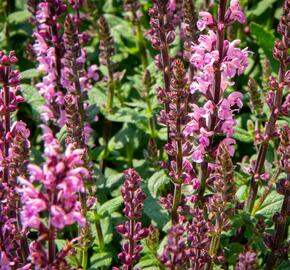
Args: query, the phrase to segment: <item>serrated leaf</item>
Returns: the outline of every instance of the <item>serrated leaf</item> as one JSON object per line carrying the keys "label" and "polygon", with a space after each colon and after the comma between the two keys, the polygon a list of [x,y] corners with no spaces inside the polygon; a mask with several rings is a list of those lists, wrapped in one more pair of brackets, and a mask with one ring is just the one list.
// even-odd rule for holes
{"label": "serrated leaf", "polygon": [[109,267],[111,264],[113,256],[110,252],[100,252],[98,253],[93,255],[90,260],[91,267],[89,268],[92,270],[97,270],[101,267],[106,266],[104,267]]}
{"label": "serrated leaf", "polygon": [[279,194],[275,191],[272,191],[266,198],[264,202],[256,213],[256,215],[260,215],[264,216],[269,219],[272,219],[273,215],[277,212],[280,211],[280,207],[281,208],[284,196],[283,196]]}
{"label": "serrated leaf", "polygon": [[156,172],[148,179],[148,188],[153,197],[156,198],[158,193],[159,188],[164,185],[170,182],[170,180],[168,176],[167,176],[163,170]]}
{"label": "serrated leaf", "polygon": [[142,259],[134,266],[141,269],[149,269],[148,267],[152,267],[150,269],[159,269],[159,267],[155,266],[159,264],[159,261],[155,258],[144,258],[146,259]]}
{"label": "serrated leaf", "polygon": [[107,99],[107,98],[103,91],[101,87],[94,87],[89,91],[88,92],[88,99],[89,105],[96,105],[101,108],[102,108],[106,105]]}
{"label": "serrated leaf", "polygon": [[241,185],[243,186],[239,187],[236,193],[236,195],[239,201],[243,201],[245,198],[246,193],[247,189],[247,185]]}
{"label": "serrated leaf", "polygon": [[35,78],[39,77],[40,74],[39,74],[38,70],[33,68],[34,69],[29,69],[24,71],[20,73],[20,78],[23,79],[28,79]]}
{"label": "serrated leaf", "polygon": [[122,205],[123,201],[122,195],[117,197],[112,199],[108,201],[101,205],[101,206],[98,211],[98,212],[100,215],[104,215],[106,213],[110,214],[111,213],[115,211]]}
{"label": "serrated leaf", "polygon": [[237,128],[236,126],[235,131],[233,135],[233,138],[239,141],[249,143],[253,141],[253,137],[248,131],[238,127]]}
{"label": "serrated leaf", "polygon": [[153,221],[157,224],[158,229],[162,230],[162,229],[166,224],[169,220],[169,216],[167,212],[163,209],[162,208],[158,203],[152,196],[147,188],[143,188],[143,191],[146,193],[147,197],[144,203],[144,213]]}
{"label": "serrated leaf", "polygon": [[9,14],[8,18],[8,22],[11,24],[18,24],[23,23],[27,21],[31,15],[30,14],[27,10],[22,10],[24,11],[17,11],[10,14]]}
{"label": "serrated leaf", "polygon": [[274,45],[275,40],[275,36],[268,30],[264,28],[265,27],[254,22],[251,22],[250,25],[251,32],[256,38],[257,44],[261,47],[264,52],[266,56],[270,61],[272,69],[276,71],[277,71],[278,67],[278,62],[273,59],[272,52]]}
{"label": "serrated leaf", "polygon": [[38,91],[34,86],[26,84],[21,84],[21,88],[22,90],[21,92],[26,102],[27,103],[32,107],[32,111],[34,115],[34,116],[38,118],[43,109],[43,105],[45,104],[44,98],[40,95]]}

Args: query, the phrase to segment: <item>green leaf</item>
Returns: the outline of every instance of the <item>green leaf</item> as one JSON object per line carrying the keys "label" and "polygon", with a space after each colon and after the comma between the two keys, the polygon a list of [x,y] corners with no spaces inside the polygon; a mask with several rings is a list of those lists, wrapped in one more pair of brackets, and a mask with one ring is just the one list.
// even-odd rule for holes
{"label": "green leaf", "polygon": [[96,254],[95,254],[91,257],[90,262],[91,265],[90,270],[97,270],[101,267],[106,266],[104,267],[109,267],[111,264],[113,256],[112,253],[108,252],[101,252]]}
{"label": "green leaf", "polygon": [[101,87],[97,86],[98,87],[94,87],[89,91],[88,92],[88,97],[89,105],[98,105],[100,108],[104,108],[102,107],[106,106],[107,98],[103,91],[103,89]]}
{"label": "green leaf", "polygon": [[169,220],[169,216],[168,214],[152,196],[149,191],[145,186],[142,190],[146,193],[147,197],[144,203],[144,212],[151,220],[155,222],[159,230],[160,229],[161,230],[166,224]]}
{"label": "green leaf", "polygon": [[233,134],[233,138],[239,141],[249,143],[253,141],[253,136],[248,131],[238,127],[235,128],[235,133]]}
{"label": "green leaf", "polygon": [[156,198],[158,193],[158,190],[163,186],[170,182],[170,180],[169,178],[163,170],[155,172],[149,179],[148,182],[148,188],[153,197]]}
{"label": "green leaf", "polygon": [[239,243],[233,242],[235,243],[230,243],[225,246],[224,249],[226,258],[228,258],[228,260],[231,264],[235,264],[236,260],[238,256],[244,249],[243,245]]}
{"label": "green leaf", "polygon": [[40,74],[39,74],[38,70],[33,68],[34,69],[29,69],[24,71],[20,73],[20,78],[23,79],[28,79],[35,78],[39,77]]}
{"label": "green leaf", "polygon": [[60,141],[58,142],[63,143],[65,141],[67,134],[66,125],[64,125],[56,135],[56,138]]}
{"label": "green leaf", "polygon": [[256,215],[261,215],[269,219],[272,219],[273,215],[277,212],[280,211],[282,204],[284,196],[283,196],[279,194],[275,191],[272,191],[267,197],[264,202],[260,208],[256,213]]}
{"label": "green leaf", "polygon": [[108,201],[101,205],[101,206],[98,211],[98,212],[100,215],[104,215],[106,213],[110,214],[115,211],[122,205],[123,201],[122,195],[112,199]]}
{"label": "green leaf", "polygon": [[247,185],[241,185],[243,186],[239,187],[236,193],[236,195],[239,201],[245,200],[246,193],[247,189]]}
{"label": "green leaf", "polygon": [[159,261],[155,258],[142,258],[135,266],[136,268],[145,269],[149,269],[149,266],[151,270],[155,269],[159,269],[159,267],[155,266],[159,264]]}
{"label": "green leaf", "polygon": [[34,117],[39,118],[39,114],[41,113],[43,109],[43,105],[45,104],[44,98],[40,95],[37,89],[33,86],[26,84],[21,84],[22,94],[26,102],[27,103],[31,106]]}
{"label": "green leaf", "polygon": [[263,14],[268,8],[273,8],[273,3],[274,3],[278,0],[260,0],[255,6],[254,4],[254,8],[249,11],[249,13],[255,15],[255,16],[259,16]]}
{"label": "green leaf", "polygon": [[266,56],[270,61],[272,69],[277,71],[278,69],[278,62],[273,59],[272,52],[274,46],[275,38],[274,34],[268,30],[264,28],[265,27],[254,22],[251,22],[250,25],[251,32],[256,38],[257,44],[261,47],[264,52]]}
{"label": "green leaf", "polygon": [[24,11],[17,11],[10,14],[9,14],[8,18],[8,22],[11,24],[19,24],[23,23],[27,21],[31,15],[30,14],[27,10],[22,10]]}

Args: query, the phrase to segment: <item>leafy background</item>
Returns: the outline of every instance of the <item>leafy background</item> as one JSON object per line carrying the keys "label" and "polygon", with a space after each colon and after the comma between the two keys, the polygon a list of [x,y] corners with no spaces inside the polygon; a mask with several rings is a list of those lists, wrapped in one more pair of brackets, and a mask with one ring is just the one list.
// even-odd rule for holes
{"label": "leafy background", "polygon": [[[98,81],[88,93],[89,105],[89,118],[95,134],[90,142],[90,155],[95,164],[95,169],[98,203],[96,216],[93,211],[89,212],[89,218],[93,223],[94,219],[100,219],[105,238],[105,247],[98,246],[95,229],[92,225],[92,235],[93,247],[90,258],[90,269],[107,268],[117,264],[117,254],[120,249],[120,237],[113,228],[124,220],[122,213],[122,199],[120,195],[120,187],[123,182],[123,170],[133,166],[143,177],[143,187],[148,197],[145,202],[143,222],[146,226],[152,223],[159,229],[159,239],[152,250],[144,244],[143,256],[138,265],[141,269],[163,269],[155,256],[166,242],[165,236],[170,224],[168,215],[158,203],[159,198],[170,190],[170,180],[164,171],[160,169],[145,156],[149,137],[147,118],[155,117],[160,109],[155,94],[155,87],[162,84],[162,77],[154,65],[155,52],[147,41],[147,48],[150,59],[148,68],[152,76],[152,85],[150,91],[150,101],[153,109],[149,111],[146,102],[142,96],[142,70],[135,33],[131,22],[127,20],[122,7],[122,1],[114,0],[89,0],[97,9],[84,8],[82,30],[90,33],[91,39],[86,48],[88,55],[88,64],[99,64],[98,53],[99,38],[96,29],[96,21],[98,14],[104,14],[109,24],[115,42],[116,54],[113,59],[117,64],[117,70],[124,73],[122,80],[118,81],[116,97],[114,103],[113,114],[107,115],[105,108],[107,87],[103,81]],[[240,39],[242,47],[248,47],[253,53],[245,74],[237,78],[234,87],[244,93],[244,106],[237,119],[238,123],[234,137],[238,142],[234,159],[237,163],[235,181],[238,187],[237,197],[241,200],[246,199],[249,180],[249,176],[242,171],[249,164],[244,161],[246,156],[253,160],[256,150],[253,144],[255,120],[248,105],[247,81],[249,77],[255,78],[262,92],[267,90],[263,76],[265,59],[269,60],[273,74],[277,74],[278,65],[272,56],[273,43],[277,38],[276,27],[281,14],[283,1],[275,0],[248,1],[244,0],[241,4],[245,10],[247,18],[247,25],[234,25],[227,36]],[[42,148],[40,124],[40,115],[44,102],[34,85],[41,79],[35,61],[29,61],[28,52],[29,44],[33,44],[33,27],[29,21],[30,16],[24,0],[2,1],[0,3],[0,49],[5,51],[14,50],[19,58],[18,67],[21,71],[22,83],[22,93],[26,101],[14,117],[26,121],[31,131],[31,162],[42,163]],[[222,244],[226,251],[225,256],[233,264],[244,247],[239,243],[229,243],[229,239],[240,226],[246,225],[248,241],[264,256],[267,250],[262,241],[262,233],[254,231],[255,225],[262,217],[269,226],[269,231],[273,230],[272,215],[281,208],[282,197],[272,190],[253,217],[241,211],[234,219],[231,230],[222,236]],[[104,147],[102,137],[104,117],[113,122],[112,134],[109,144],[108,167],[103,176],[97,165],[104,154]],[[148,9],[151,5],[151,1],[141,0],[143,14],[142,25],[144,31],[149,29]],[[166,130],[157,125],[158,131],[156,135],[161,159],[165,158],[162,148],[166,138]],[[277,158],[272,142],[267,155],[266,165],[269,171],[274,171],[273,161]],[[178,38],[170,50],[173,57],[182,48]],[[63,246],[65,236],[70,232],[64,231],[57,242],[59,247]],[[65,129],[56,134],[61,141],[65,138]],[[106,75],[105,67],[100,66],[100,77]],[[266,105],[262,108],[265,115],[264,122],[269,112]],[[289,269],[287,263],[280,264],[279,269]],[[197,10],[203,1],[196,1]],[[279,121],[286,122],[287,118]],[[5,6],[7,1],[10,7]]]}

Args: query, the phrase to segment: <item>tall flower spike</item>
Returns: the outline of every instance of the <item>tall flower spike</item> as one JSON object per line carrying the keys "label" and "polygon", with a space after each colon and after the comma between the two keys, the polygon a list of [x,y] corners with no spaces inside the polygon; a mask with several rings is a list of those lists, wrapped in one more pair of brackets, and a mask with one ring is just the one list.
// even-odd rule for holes
{"label": "tall flower spike", "polygon": [[[182,29],[184,37],[184,57],[186,61],[190,61],[191,44],[197,41],[198,34],[198,30],[196,26],[197,21],[197,17],[194,4],[193,5],[193,1],[189,0],[184,0],[183,3],[183,18]],[[192,79],[193,73],[192,71],[188,78]]]}
{"label": "tall flower spike", "polygon": [[256,263],[257,265],[257,255],[255,252],[251,251],[246,251],[248,252],[244,252],[239,255],[239,259],[238,262],[235,267],[235,270],[246,270],[244,269],[251,270],[256,270],[257,268]]}
{"label": "tall flower spike", "polygon": [[122,270],[132,270],[135,264],[140,258],[140,251],[142,250],[142,246],[138,242],[148,236],[149,232],[147,228],[142,227],[141,222],[136,221],[141,218],[142,214],[143,203],[146,197],[144,193],[141,189],[141,178],[138,174],[134,169],[129,169],[124,172],[125,176],[125,181],[122,187],[122,194],[124,201],[125,207],[123,211],[128,220],[123,224],[118,225],[116,229],[127,241],[123,243],[123,251],[117,256],[123,265]]}
{"label": "tall flower spike", "polygon": [[[235,153],[233,145],[236,141],[231,138],[234,132],[234,126],[236,122],[234,118],[234,113],[238,112],[242,106],[242,94],[238,92],[233,92],[227,96],[226,89],[234,84],[231,80],[237,75],[242,74],[248,65],[248,57],[250,53],[247,48],[243,49],[237,48],[241,41],[235,40],[231,42],[225,39],[225,28],[235,21],[239,21],[240,17],[232,15],[234,11],[242,17],[238,1],[232,1],[230,7],[226,8],[227,0],[220,0],[219,5],[218,17],[217,21],[209,12],[200,12],[200,18],[197,24],[199,31],[209,27],[207,34],[199,36],[197,43],[192,45],[191,63],[196,69],[193,81],[190,87],[192,93],[200,93],[205,99],[202,106],[193,103],[192,107],[191,120],[186,129],[186,133],[191,134],[195,139],[195,146],[192,157],[193,161],[200,164],[200,181],[199,198],[202,202],[204,193],[206,186],[206,181],[211,172],[213,167],[205,160],[208,158],[215,158],[215,153],[219,143],[226,145],[231,156]],[[222,140],[212,140],[216,135],[221,135]]]}
{"label": "tall flower spike", "polygon": [[[98,20],[98,24],[100,39],[99,49],[100,51],[99,55],[100,63],[107,68],[107,77],[108,89],[107,102],[106,109],[109,114],[112,113],[114,96],[115,88],[115,80],[114,75],[115,65],[112,60],[112,56],[115,54],[114,41],[111,35],[110,36],[110,31],[109,26],[104,16],[101,15]],[[109,153],[108,145],[111,134],[111,128],[112,124],[109,120],[105,119],[103,133],[104,145],[105,143],[104,157],[102,161],[100,166],[103,173],[104,173],[106,166],[106,159]]]}
{"label": "tall flower spike", "polygon": [[183,64],[181,60],[177,59],[172,63],[172,75],[170,92],[166,92],[162,89],[159,89],[158,94],[158,99],[164,103],[168,101],[169,109],[167,113],[165,109],[161,111],[158,119],[159,123],[170,126],[169,141],[164,147],[171,160],[169,169],[170,173],[169,174],[174,184],[174,197],[172,209],[171,211],[173,223],[178,223],[178,218],[177,209],[181,200],[181,185],[184,183],[190,183],[194,175],[194,172],[191,165],[186,157],[190,155],[191,147],[188,137],[184,132],[185,127],[188,122],[187,111],[187,103],[189,91],[186,78],[186,72]]}
{"label": "tall flower spike", "polygon": [[85,129],[88,125],[85,121],[84,88],[81,84],[80,80],[84,73],[83,65],[85,60],[81,49],[79,37],[77,28],[76,28],[71,16],[67,15],[65,22],[64,43],[65,50],[64,59],[64,67],[62,71],[62,83],[66,88],[68,92],[64,99],[66,115],[67,136],[66,140],[67,144],[72,143],[77,148],[81,148],[85,147],[86,140],[85,133]]}
{"label": "tall flower spike", "polygon": [[[232,161],[229,153],[228,146],[222,143],[218,147],[216,158],[215,171],[210,175],[208,180],[209,184],[213,181],[213,185],[216,193],[209,196],[208,203],[208,207],[210,211],[210,218],[215,220],[214,232],[212,235],[208,253],[213,259],[217,254],[219,248],[221,236],[222,231],[225,231],[229,229],[230,215],[233,211],[232,207],[235,200],[235,196],[236,190],[234,182],[234,170]],[[207,266],[211,265],[212,261],[207,262]]]}
{"label": "tall flower spike", "polygon": [[13,65],[18,61],[14,51],[10,52],[7,56],[4,52],[0,51],[0,84],[1,88],[0,97],[0,161],[1,165],[0,194],[0,249],[6,261],[7,259],[11,266],[20,267],[25,263],[28,253],[28,247],[25,238],[21,231],[22,227],[18,214],[20,206],[18,194],[15,192],[17,187],[16,177],[21,174],[25,174],[25,165],[29,151],[29,142],[28,140],[29,132],[23,122],[12,122],[11,114],[17,110],[18,104],[24,101],[22,97],[16,94],[20,89],[20,85],[19,71],[13,69]]}
{"label": "tall flower spike", "polygon": [[248,84],[249,96],[250,103],[249,104],[250,107],[253,114],[254,113],[257,117],[261,117],[261,116],[263,112],[263,103],[260,91],[258,90],[258,86],[257,82],[252,78],[249,78]]}
{"label": "tall flower spike", "polygon": [[[169,0],[156,1],[158,0],[153,0],[153,7],[149,10],[150,22],[151,29],[147,33],[150,40],[152,46],[155,50],[159,50],[160,54],[156,56],[155,63],[158,68],[163,72],[164,89],[163,91],[167,93],[170,91],[171,60],[169,52],[169,46],[173,43],[175,39],[175,35],[174,26],[172,20],[167,12],[168,10]],[[169,110],[169,102],[168,100],[164,102],[166,114]],[[167,126],[168,132],[168,139],[169,137],[169,126]]]}
{"label": "tall flower spike", "polygon": [[188,268],[192,270],[199,269],[204,269],[205,264],[211,259],[208,253],[209,249],[210,241],[209,236],[211,232],[211,226],[210,222],[206,221],[204,217],[204,213],[200,208],[196,208],[191,210],[192,222],[187,224],[187,232],[188,252],[190,259],[190,268]]}
{"label": "tall flower spike", "polygon": [[[266,125],[264,134],[263,135],[263,141],[259,147],[257,158],[253,169],[253,173],[252,178],[250,184],[250,190],[248,198],[246,205],[246,209],[250,212],[252,211],[256,198],[258,189],[257,175],[259,179],[259,177],[263,171],[265,161],[270,139],[273,137],[275,126],[278,119],[279,115],[283,114],[283,107],[288,107],[283,105],[283,93],[285,87],[289,86],[290,76],[290,71],[287,72],[287,67],[289,64],[289,56],[288,52],[290,47],[289,35],[290,37],[290,4],[289,0],[286,0],[283,7],[283,14],[281,17],[278,27],[278,32],[282,35],[282,39],[275,42],[273,53],[274,58],[278,61],[280,65],[279,72],[278,81],[273,77],[270,78],[270,83],[271,90],[268,95],[268,104],[271,110],[271,114],[269,120]],[[288,94],[285,101],[289,106],[289,94]]]}
{"label": "tall flower spike", "polygon": [[184,238],[185,229],[183,224],[178,224],[172,226],[168,234],[167,243],[159,259],[163,263],[166,268],[171,270],[178,269],[183,269],[182,266],[186,266],[187,260],[186,247],[185,236]]}
{"label": "tall flower spike", "polygon": [[36,86],[39,90],[40,94],[45,98],[45,103],[41,117],[43,122],[47,124],[52,120],[59,127],[63,126],[65,121],[65,117],[63,109],[63,96],[65,92],[61,84],[61,59],[63,56],[63,50],[61,46],[62,39],[59,30],[59,26],[58,22],[60,18],[65,11],[66,7],[62,0],[52,0],[50,1],[42,0],[38,2],[36,13],[33,8],[29,10],[34,14],[34,19],[37,26],[37,32],[34,33],[35,42],[33,46],[39,65],[38,68],[44,75],[42,79]]}
{"label": "tall flower spike", "polygon": [[[61,147],[49,129],[45,128],[44,138],[45,140],[45,149],[46,161],[42,167],[32,164],[28,167],[30,175],[29,180],[22,177],[18,179],[22,187],[19,190],[23,204],[22,219],[24,227],[28,229],[32,228],[38,230],[38,239],[32,242],[30,246],[30,257],[31,261],[36,268],[46,269],[46,267],[60,267],[55,252],[55,242],[56,232],[61,230],[70,225],[77,222],[83,227],[86,223],[81,211],[80,203],[78,200],[78,193],[84,191],[83,178],[88,176],[89,172],[84,168],[82,158],[83,150],[74,150],[73,146],[69,145],[64,154],[61,150]],[[35,188],[34,183],[36,183],[42,187],[41,190]],[[45,242],[48,241],[48,250],[45,249]],[[37,254],[43,254],[41,261]],[[40,218],[44,215],[48,217],[45,220]]]}

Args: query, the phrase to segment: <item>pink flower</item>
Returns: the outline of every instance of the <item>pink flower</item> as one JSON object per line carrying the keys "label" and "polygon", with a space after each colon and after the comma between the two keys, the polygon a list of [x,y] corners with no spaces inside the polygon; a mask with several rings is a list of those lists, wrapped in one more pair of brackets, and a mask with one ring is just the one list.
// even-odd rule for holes
{"label": "pink flower", "polygon": [[98,81],[99,79],[99,73],[98,71],[99,69],[97,65],[91,65],[88,69],[88,78],[95,80],[93,81]]}
{"label": "pink flower", "polygon": [[201,145],[197,147],[196,148],[193,153],[192,156],[192,160],[197,163],[202,163],[204,159],[205,150],[203,146]]}
{"label": "pink flower", "polygon": [[54,227],[58,229],[62,229],[67,225],[66,222],[66,215],[62,208],[60,206],[54,205],[50,208],[50,212],[52,216],[52,223]]}
{"label": "pink flower", "polygon": [[50,18],[49,7],[50,9],[49,4],[50,3],[45,3],[43,2],[38,5],[39,10],[36,13],[36,18],[39,23],[44,23]]}
{"label": "pink flower", "polygon": [[244,23],[246,22],[246,18],[242,9],[240,5],[240,1],[238,0],[231,0],[230,6],[228,11],[226,11],[230,14],[229,16],[231,21],[237,21],[243,24]]}
{"label": "pink flower", "polygon": [[197,23],[197,27],[200,31],[204,30],[207,26],[210,26],[214,24],[214,19],[212,15],[208,12],[205,12],[203,11],[199,13],[200,18]]}
{"label": "pink flower", "polygon": [[220,143],[223,143],[227,148],[230,155],[231,156],[233,156],[235,151],[234,144],[237,142],[233,139],[231,138],[227,138],[225,139]]}
{"label": "pink flower", "polygon": [[227,100],[228,99],[230,106],[234,106],[235,104],[238,108],[242,108],[243,104],[242,101],[243,97],[242,93],[238,92],[233,92],[228,96]]}

